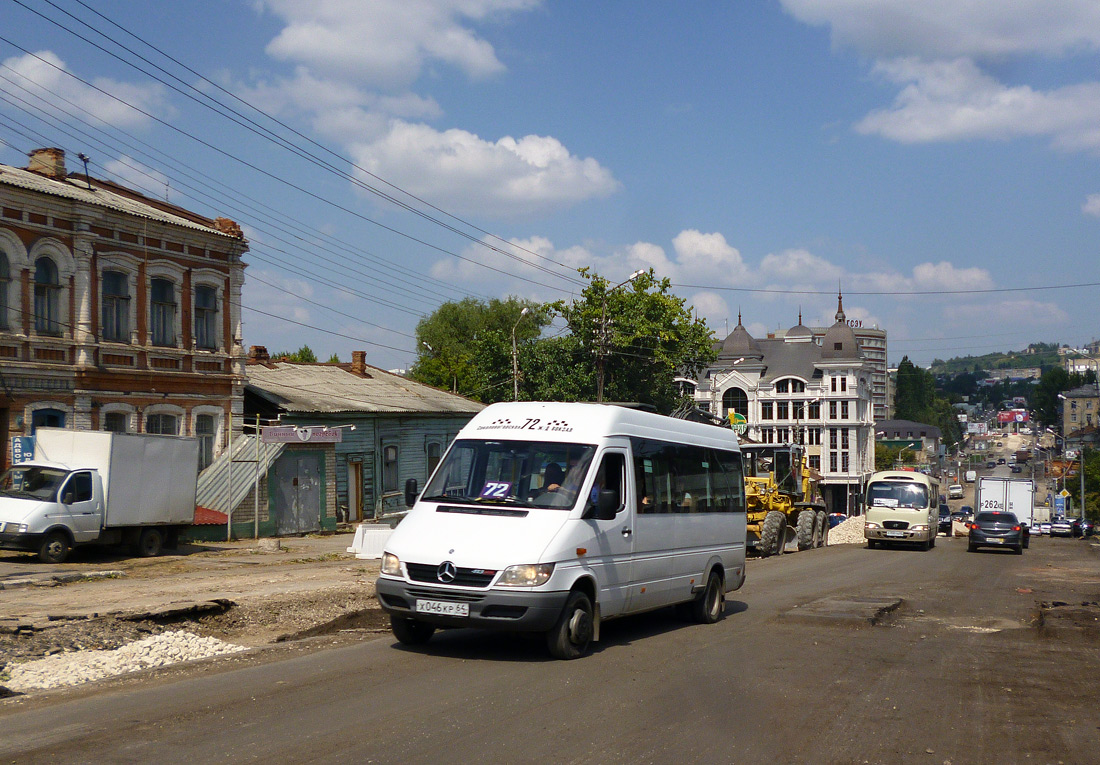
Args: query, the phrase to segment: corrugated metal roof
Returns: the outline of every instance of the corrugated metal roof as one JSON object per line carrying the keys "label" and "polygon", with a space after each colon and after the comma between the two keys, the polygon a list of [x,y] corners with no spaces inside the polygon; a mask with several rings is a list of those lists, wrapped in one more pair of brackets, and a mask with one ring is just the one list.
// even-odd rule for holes
{"label": "corrugated metal roof", "polygon": [[408,379],[374,367],[367,367],[368,378],[351,373],[344,365],[273,362],[269,364],[249,364],[246,369],[249,389],[289,412],[348,413],[362,412],[379,413],[476,413],[484,408],[483,404]]}
{"label": "corrugated metal roof", "polygon": [[19,168],[0,164],[0,183],[44,194],[113,210],[118,212],[217,235],[232,239],[237,238],[208,225],[204,225],[138,200],[121,195],[96,184],[96,179],[91,179],[92,189],[87,188],[83,180],[65,179],[55,179]]}
{"label": "corrugated metal roof", "polygon": [[225,513],[237,508],[254,486],[257,474],[264,481],[271,466],[286,445],[279,443],[260,443],[257,450],[257,437],[250,435],[239,435],[232,440],[232,470],[230,470],[230,450],[226,450],[210,465],[199,474],[196,492],[196,505]]}

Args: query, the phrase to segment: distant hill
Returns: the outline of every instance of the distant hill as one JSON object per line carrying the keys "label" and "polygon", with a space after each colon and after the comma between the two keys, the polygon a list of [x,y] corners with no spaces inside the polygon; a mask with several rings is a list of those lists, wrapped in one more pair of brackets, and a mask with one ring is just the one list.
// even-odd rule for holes
{"label": "distant hill", "polygon": [[1000,369],[1039,367],[1046,368],[1059,365],[1060,361],[1057,351],[1058,345],[1054,343],[1033,343],[1024,350],[989,353],[981,356],[958,357],[947,360],[935,359],[930,366],[930,371],[935,375],[952,375],[980,370],[986,371]]}

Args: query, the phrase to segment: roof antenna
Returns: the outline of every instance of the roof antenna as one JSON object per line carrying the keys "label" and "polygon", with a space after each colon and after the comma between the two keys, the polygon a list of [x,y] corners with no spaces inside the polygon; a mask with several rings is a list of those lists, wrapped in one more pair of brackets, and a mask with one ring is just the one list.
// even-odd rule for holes
{"label": "roof antenna", "polygon": [[85,177],[86,185],[89,190],[92,190],[89,177],[88,169],[89,157],[83,153],[78,153],[78,158],[83,162],[85,173]]}

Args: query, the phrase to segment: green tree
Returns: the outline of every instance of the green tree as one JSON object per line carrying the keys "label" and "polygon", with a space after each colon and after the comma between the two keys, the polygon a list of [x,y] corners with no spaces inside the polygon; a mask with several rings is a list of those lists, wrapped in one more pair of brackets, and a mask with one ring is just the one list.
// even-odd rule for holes
{"label": "green tree", "polygon": [[274,360],[282,360],[301,363],[312,363],[317,362],[317,358],[315,354],[308,345],[304,345],[295,352],[284,351],[271,355]]}
{"label": "green tree", "polygon": [[601,362],[604,385],[603,400],[639,402],[653,405],[661,412],[671,412],[681,400],[674,378],[678,375],[697,376],[715,356],[712,334],[704,321],[693,317],[684,300],[670,293],[669,279],[658,280],[651,269],[620,288],[613,288],[608,280],[584,268],[579,271],[589,283],[577,299],[553,303],[549,307],[564,319],[569,334],[537,350],[541,367],[533,375],[529,372],[527,392],[532,399],[597,400]]}
{"label": "green tree", "polygon": [[875,471],[885,471],[894,469],[895,464],[897,460],[901,450],[881,443],[875,443]]}
{"label": "green tree", "polygon": [[511,344],[513,326],[518,349],[523,349],[537,338],[550,321],[549,312],[539,304],[513,297],[504,300],[494,299],[487,301],[472,298],[445,303],[418,323],[416,331],[418,358],[409,370],[410,377],[418,381],[489,403],[512,398],[512,367]]}
{"label": "green tree", "polygon": [[895,412],[897,418],[936,426],[940,429],[943,443],[949,446],[956,444],[961,440],[961,428],[954,408],[946,398],[938,395],[936,391],[935,379],[931,372],[915,366],[906,356],[899,365],[895,391]]}
{"label": "green tree", "polygon": [[334,364],[339,364],[340,360],[337,353],[333,353],[331,357],[329,358],[327,363]]}
{"label": "green tree", "polygon": [[1055,425],[1061,421],[1058,394],[1070,388],[1070,376],[1063,367],[1058,366],[1046,370],[1035,388],[1031,403],[1036,416],[1040,423],[1045,426]]}

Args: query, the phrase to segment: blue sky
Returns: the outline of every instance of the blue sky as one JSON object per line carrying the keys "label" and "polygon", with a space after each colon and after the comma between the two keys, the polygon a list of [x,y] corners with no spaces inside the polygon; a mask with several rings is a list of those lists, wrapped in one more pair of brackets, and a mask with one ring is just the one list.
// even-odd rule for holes
{"label": "blue sky", "polygon": [[[848,317],[888,330],[891,364],[1023,348],[1036,340],[1081,345],[1100,336],[1100,256],[1100,4],[1092,0],[822,0],[561,3],[532,0],[277,0],[153,3],[119,0],[17,0],[0,8],[0,162],[23,166],[27,150],[46,143],[91,156],[93,174],[127,182],[202,213],[239,220],[252,245],[244,295],[245,342],[281,351],[308,343],[321,357],[364,349],[371,364],[404,368],[415,358],[414,325],[442,301],[466,296],[558,299],[578,290],[573,269],[587,265],[616,282],[640,267],[654,267],[720,336],[741,316],[754,336],[797,323],[829,325],[840,285]],[[281,147],[200,106],[164,83],[195,87],[284,137]],[[349,175],[391,194],[436,222],[370,194]],[[314,163],[294,155],[286,143],[319,157]],[[173,81],[137,55],[180,78]]]}

